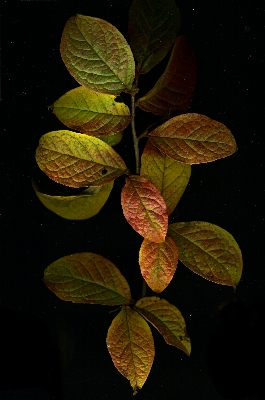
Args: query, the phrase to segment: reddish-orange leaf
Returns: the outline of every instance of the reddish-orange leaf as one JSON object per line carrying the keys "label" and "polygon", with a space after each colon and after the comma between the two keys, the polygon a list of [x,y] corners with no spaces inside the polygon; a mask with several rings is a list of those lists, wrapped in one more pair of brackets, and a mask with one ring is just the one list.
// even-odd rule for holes
{"label": "reddish-orange leaf", "polygon": [[145,238],[157,243],[164,242],[168,226],[168,217],[166,205],[164,200],[157,188],[146,178],[135,175],[130,175],[130,177],[126,178],[126,183],[121,194],[121,202],[124,215],[128,222],[133,228],[136,231]]}
{"label": "reddish-orange leaf", "polygon": [[188,164],[196,164],[209,162],[232,155],[238,149],[234,137],[228,128],[220,122],[213,120],[206,116],[194,113],[188,113],[172,118],[151,132],[148,136],[152,143],[160,150],[168,156],[178,161]]}
{"label": "reddish-orange leaf", "polygon": [[139,314],[127,306],[123,306],[119,314],[114,319],[108,331],[107,338],[107,347],[111,356],[113,363],[120,373],[130,380],[130,383],[134,390],[134,394],[136,394],[138,388],[142,388],[149,374],[154,358],[154,343],[151,331],[146,321]]}
{"label": "reddish-orange leaf", "polygon": [[175,41],[171,56],[167,66],[164,72],[155,85],[146,95],[139,99],[137,103],[142,110],[161,116],[167,116],[173,111],[184,113],[189,107],[194,94],[196,83],[196,60],[194,52],[184,36],[179,36]]}
{"label": "reddish-orange leaf", "polygon": [[168,285],[172,279],[174,274],[177,267],[178,257],[178,250],[174,240],[167,235],[165,241],[160,243],[155,243],[145,238],[141,246],[139,254],[139,262],[142,275],[149,287],[154,291],[158,293],[162,292]]}

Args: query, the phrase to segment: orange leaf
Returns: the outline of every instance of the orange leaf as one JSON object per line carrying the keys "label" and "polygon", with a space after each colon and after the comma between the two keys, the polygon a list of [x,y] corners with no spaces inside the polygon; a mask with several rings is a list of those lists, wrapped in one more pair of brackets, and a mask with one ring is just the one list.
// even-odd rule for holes
{"label": "orange leaf", "polygon": [[123,306],[119,314],[114,319],[108,331],[107,338],[107,347],[112,359],[113,363],[120,373],[130,380],[130,383],[134,390],[135,395],[137,392],[137,388],[142,388],[149,374],[154,358],[154,343],[151,331],[146,321],[136,312],[127,306]]}
{"label": "orange leaf", "polygon": [[149,287],[154,291],[158,293],[162,292],[168,285],[172,279],[176,269],[178,260],[178,250],[176,245],[173,239],[168,236],[167,235],[165,241],[160,243],[154,243],[145,238],[142,243],[139,254],[139,262],[142,275]]}
{"label": "orange leaf", "polygon": [[186,353],[189,356],[191,351],[191,346],[190,339],[187,333],[186,328],[186,324],[184,319],[179,309],[165,300],[157,297],[145,297],[136,302],[134,308],[150,322],[160,333],[163,337],[167,344],[174,346]]}
{"label": "orange leaf", "polygon": [[126,178],[126,183],[121,194],[121,202],[124,215],[128,222],[133,228],[137,232],[144,237],[154,242],[164,242],[168,226],[168,217],[166,205],[163,198],[156,187],[146,178],[135,175],[130,175],[130,177]]}
{"label": "orange leaf", "polygon": [[172,118],[151,132],[148,136],[152,143],[160,150],[168,156],[178,161],[188,164],[196,164],[209,162],[226,157],[234,153],[237,149],[235,140],[229,129],[225,125],[206,116],[194,113],[188,113]]}
{"label": "orange leaf", "polygon": [[179,36],[175,41],[171,56],[167,66],[164,72],[155,85],[146,95],[139,99],[137,103],[142,110],[158,115],[163,116],[170,115],[171,111],[185,112],[189,107],[194,94],[196,83],[196,60],[194,52],[184,36]]}

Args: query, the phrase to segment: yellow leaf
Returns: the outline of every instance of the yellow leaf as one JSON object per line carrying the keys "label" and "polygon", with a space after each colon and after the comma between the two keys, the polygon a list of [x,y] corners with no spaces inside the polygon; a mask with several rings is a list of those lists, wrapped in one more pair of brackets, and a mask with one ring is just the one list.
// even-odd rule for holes
{"label": "yellow leaf", "polygon": [[186,353],[189,356],[191,351],[191,346],[190,339],[187,333],[185,320],[180,312],[176,307],[165,300],[157,297],[146,297],[141,299],[136,303],[134,308],[146,318],[160,333],[163,337],[167,344],[174,346]]}
{"label": "yellow leaf", "polygon": [[108,331],[107,338],[107,347],[113,362],[118,371],[128,379],[136,394],[138,388],[141,389],[147,378],[151,369],[154,358],[154,343],[151,331],[146,321],[138,313],[134,311],[128,306],[123,306],[120,312],[114,319]]}
{"label": "yellow leaf", "polygon": [[45,194],[40,192],[33,182],[33,187],[37,196],[44,206],[51,211],[65,219],[76,220],[84,220],[92,217],[98,213],[104,205],[108,198],[113,187],[114,182],[113,181],[105,185],[98,187],[91,187],[85,190],[81,193],[77,195],[73,196],[53,196]]}

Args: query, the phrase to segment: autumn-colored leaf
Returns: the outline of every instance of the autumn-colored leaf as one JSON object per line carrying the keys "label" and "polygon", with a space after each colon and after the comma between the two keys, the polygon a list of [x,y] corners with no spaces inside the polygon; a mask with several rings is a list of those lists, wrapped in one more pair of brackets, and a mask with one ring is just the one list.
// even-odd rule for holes
{"label": "autumn-colored leaf", "polygon": [[186,324],[184,319],[178,308],[171,304],[165,300],[157,297],[145,297],[136,302],[134,308],[150,322],[160,333],[163,337],[167,344],[174,346],[181,350],[189,356],[191,351],[191,346],[190,339],[187,333],[186,328]]}
{"label": "autumn-colored leaf", "polygon": [[130,91],[134,79],[135,65],[133,55],[130,47],[122,34],[115,27],[105,20],[88,16],[78,14],[68,20],[63,31],[60,48],[62,58],[68,70],[78,83],[91,90],[103,93],[112,94],[116,95],[123,91]]}
{"label": "autumn-colored leaf", "polygon": [[36,160],[41,170],[47,174],[49,178],[64,185],[72,187],[101,186],[110,182],[125,172],[127,168],[121,157],[108,144],[97,138],[66,130],[51,131],[40,138],[39,145],[36,151]]}
{"label": "autumn-colored leaf", "polygon": [[130,175],[130,177],[126,178],[126,183],[121,194],[121,202],[124,215],[128,222],[133,228],[137,232],[145,238],[157,243],[165,240],[168,224],[168,216],[165,202],[157,188],[146,178],[135,175]]}
{"label": "autumn-colored leaf", "polygon": [[97,254],[91,253],[77,253],[75,254],[66,256],[59,259],[48,266],[44,272],[44,276],[43,280],[47,287],[58,297],[63,300],[75,303],[85,303],[106,305],[110,306],[128,304],[131,302],[131,295],[129,286],[126,280],[115,265],[107,259]]}
{"label": "autumn-colored leaf", "polygon": [[113,187],[114,182],[112,181],[105,185],[98,187],[91,187],[85,190],[81,193],[77,195],[73,196],[53,196],[45,194],[40,192],[33,182],[33,187],[37,196],[44,206],[51,211],[60,216],[67,219],[74,220],[84,220],[92,217],[98,213],[104,205],[108,198]]}
{"label": "autumn-colored leaf", "polygon": [[168,285],[172,279],[174,274],[177,267],[178,257],[178,250],[176,245],[174,241],[170,236],[166,236],[165,241],[160,243],[151,242],[150,240],[144,239],[141,246],[139,254],[139,262],[142,275],[148,286],[155,292],[159,293],[163,291]]}
{"label": "autumn-colored leaf", "polygon": [[154,358],[154,343],[151,331],[146,321],[139,314],[127,306],[123,306],[120,312],[114,319],[108,331],[107,338],[107,347],[113,362],[118,371],[128,379],[134,390],[134,394],[137,394],[137,389],[141,389],[147,378],[151,369]]}
{"label": "autumn-colored leaf", "polygon": [[123,136],[123,131],[119,132],[114,134],[115,135],[105,136],[100,136],[100,139],[106,143],[111,147],[117,145],[121,140]]}
{"label": "autumn-colored leaf", "polygon": [[91,136],[112,135],[126,128],[126,127],[130,122],[130,109],[123,103],[114,101],[115,97],[114,95],[98,93],[81,86],[66,93],[55,102],[52,107],[54,113],[61,122],[69,128],[74,129]]}
{"label": "autumn-colored leaf", "polygon": [[164,58],[172,45],[179,29],[180,25],[180,14],[178,9],[173,0],[134,0],[131,5],[129,13],[129,25],[128,29],[130,38],[130,44],[134,55],[138,63],[137,69],[141,74],[146,73]]}
{"label": "autumn-colored leaf", "polygon": [[184,192],[188,183],[191,173],[191,166],[174,160],[164,154],[149,141],[147,141],[141,157],[141,166],[140,175],[147,178],[154,184],[161,194],[166,203],[168,215],[172,213]]}
{"label": "autumn-colored leaf", "polygon": [[161,116],[169,116],[174,110],[180,113],[184,113],[189,107],[194,94],[196,83],[196,60],[194,52],[184,36],[179,36],[175,41],[170,59],[164,72],[155,85],[148,93],[137,101],[137,105],[143,110]]}
{"label": "autumn-colored leaf", "polygon": [[237,149],[236,143],[232,134],[228,128],[220,122],[213,120],[206,116],[194,113],[188,113],[172,118],[151,132],[148,136],[154,146],[155,146],[165,154],[177,161],[189,164],[196,164],[209,162],[226,157],[234,153]]}
{"label": "autumn-colored leaf", "polygon": [[196,221],[190,222],[170,223],[168,233],[173,239],[177,245],[179,254],[179,260],[192,271],[206,279],[216,283],[236,287],[241,277],[243,264],[241,251],[237,243],[231,234],[218,226],[206,222]]}

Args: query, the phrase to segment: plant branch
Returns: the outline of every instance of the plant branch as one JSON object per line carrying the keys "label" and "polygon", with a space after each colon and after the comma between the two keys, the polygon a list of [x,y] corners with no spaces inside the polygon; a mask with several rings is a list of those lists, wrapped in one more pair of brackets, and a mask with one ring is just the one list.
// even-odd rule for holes
{"label": "plant branch", "polygon": [[139,150],[138,141],[139,141],[136,134],[135,123],[135,96],[139,89],[134,85],[131,92],[131,122],[132,134],[133,138],[135,155],[136,165],[136,174],[139,174],[140,172],[140,161]]}

